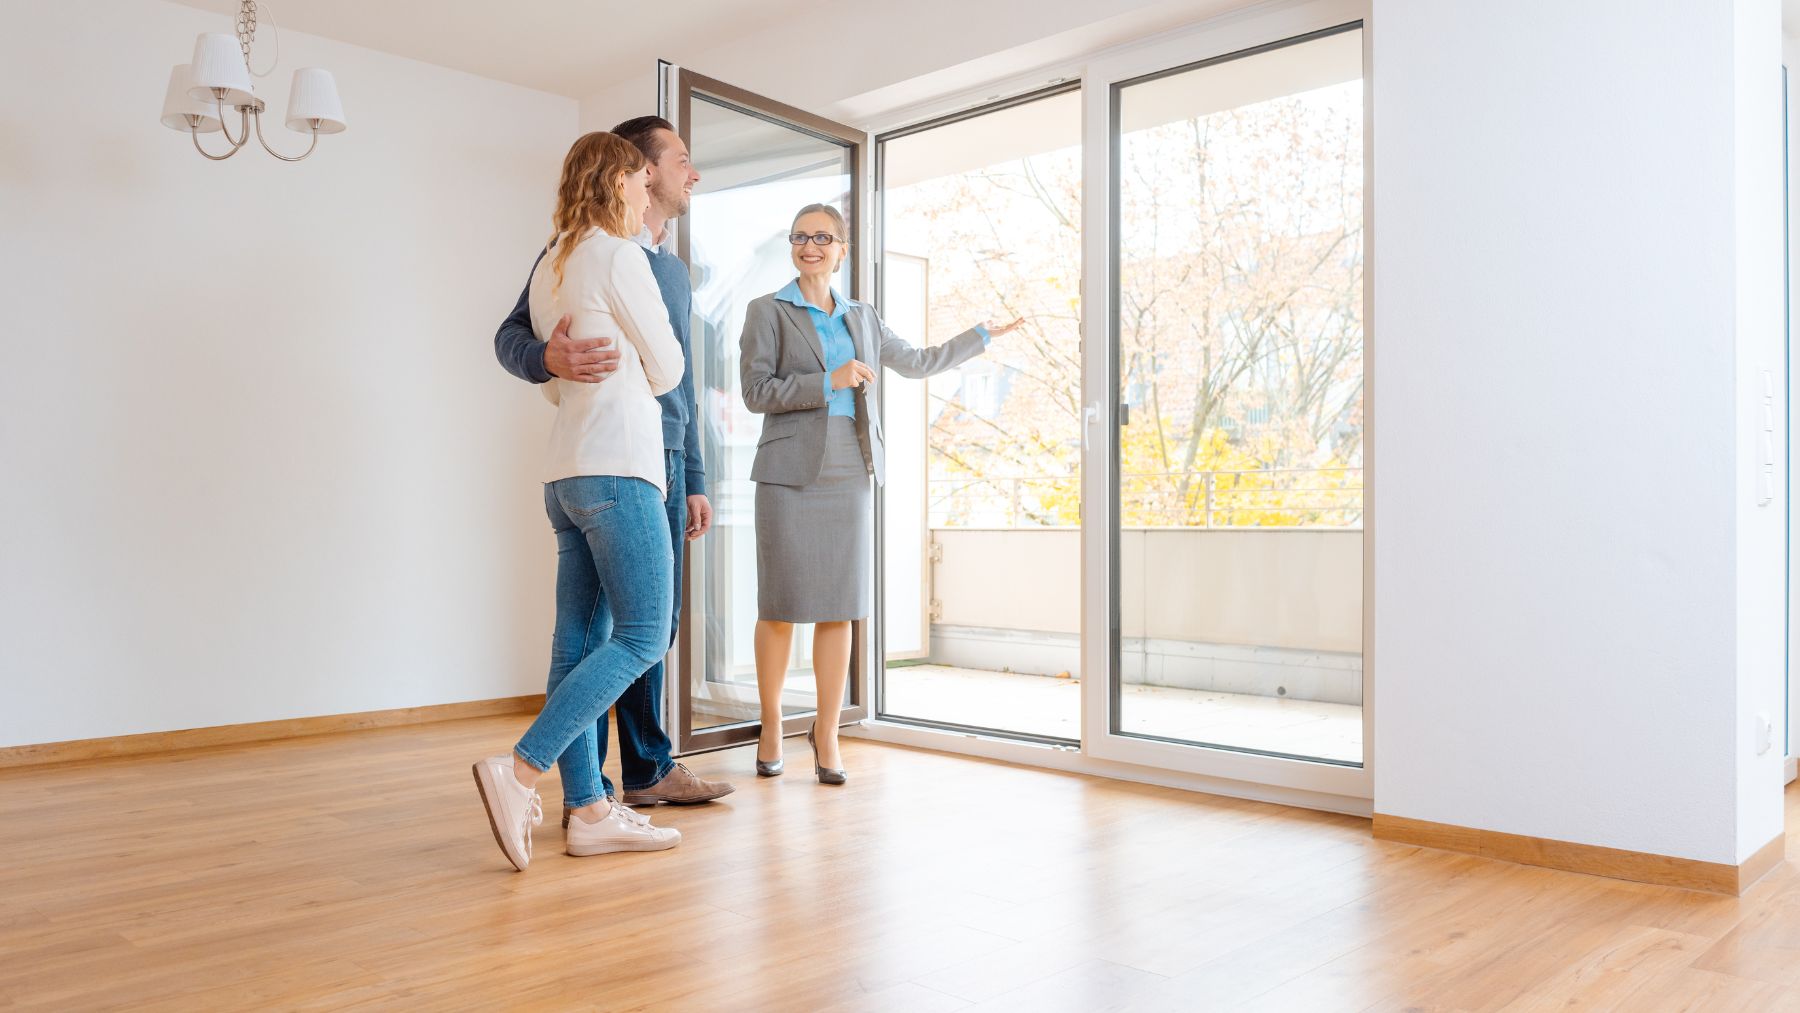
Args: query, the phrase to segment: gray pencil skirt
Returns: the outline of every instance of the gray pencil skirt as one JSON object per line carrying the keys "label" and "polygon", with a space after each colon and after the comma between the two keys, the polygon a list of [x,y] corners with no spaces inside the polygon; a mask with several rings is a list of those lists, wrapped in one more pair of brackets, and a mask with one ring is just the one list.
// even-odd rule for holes
{"label": "gray pencil skirt", "polygon": [[755,494],[759,619],[798,623],[832,622],[866,618],[872,614],[873,496],[869,470],[865,464],[853,418],[828,417],[825,452],[819,477],[804,487],[758,483]]}

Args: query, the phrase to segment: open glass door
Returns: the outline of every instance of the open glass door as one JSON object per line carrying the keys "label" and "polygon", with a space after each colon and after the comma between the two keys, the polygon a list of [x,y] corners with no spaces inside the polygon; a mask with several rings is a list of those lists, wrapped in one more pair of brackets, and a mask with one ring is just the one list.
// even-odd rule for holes
{"label": "open glass door", "polygon": [[[678,678],[669,681],[669,724],[680,754],[756,741],[760,728],[752,641],[758,611],[753,485],[749,479],[762,419],[745,408],[739,387],[739,340],[746,306],[752,299],[778,290],[794,277],[787,236],[793,213],[810,202],[832,204],[845,214],[853,240],[838,289],[860,299],[867,290],[860,238],[865,200],[865,133],[665,63],[658,91],[663,115],[674,123],[703,178],[694,188],[689,213],[676,223],[677,252],[689,266],[693,284],[692,343],[701,446],[715,518],[711,534],[688,545],[677,657]],[[783,694],[784,734],[802,733],[811,721],[815,694],[809,658],[811,627],[799,628]],[[857,624],[843,722],[866,716],[869,631],[867,621]]]}

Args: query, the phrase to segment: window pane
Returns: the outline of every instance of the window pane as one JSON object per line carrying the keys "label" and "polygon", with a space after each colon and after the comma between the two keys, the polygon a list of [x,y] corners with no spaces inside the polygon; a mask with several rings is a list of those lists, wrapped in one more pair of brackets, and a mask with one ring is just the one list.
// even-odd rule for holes
{"label": "window pane", "polygon": [[1071,741],[1079,738],[1079,454],[1080,106],[1078,92],[1066,92],[882,142],[882,307],[890,326],[913,343],[940,343],[983,321],[1026,318],[1022,329],[995,338],[987,354],[926,382],[884,375],[888,464],[884,519],[886,672],[883,714]]}
{"label": "window pane", "polygon": [[1119,431],[1120,683],[1118,732],[1352,764],[1362,762],[1363,132],[1362,32],[1351,30],[1120,87],[1118,144],[1119,399],[1130,411]]}
{"label": "window pane", "polygon": [[[698,662],[689,676],[694,730],[754,720],[758,717],[753,638],[758,608],[753,485],[749,477],[763,418],[746,410],[739,392],[739,342],[745,309],[752,299],[778,290],[795,276],[787,238],[794,213],[809,203],[829,203],[847,213],[852,158],[847,147],[740,111],[695,94],[692,101],[690,131],[695,163],[703,174],[682,227],[687,228],[694,289],[692,348],[708,491],[715,511],[713,533],[694,543],[695,619],[703,624]],[[794,660],[784,686],[783,711],[790,714],[813,710],[815,695],[810,669],[811,625],[796,630]],[[848,295],[847,268],[836,283]]]}

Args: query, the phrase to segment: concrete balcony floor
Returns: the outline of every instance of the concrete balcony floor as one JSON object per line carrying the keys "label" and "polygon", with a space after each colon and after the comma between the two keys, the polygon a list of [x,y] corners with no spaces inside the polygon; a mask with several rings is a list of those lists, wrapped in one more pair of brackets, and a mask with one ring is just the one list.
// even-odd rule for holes
{"label": "concrete balcony floor", "polygon": [[[1361,706],[1283,698],[1127,684],[1122,693],[1123,728],[1128,733],[1353,763],[1362,762],[1363,719]],[[1077,740],[1079,736],[1079,680],[923,664],[886,669],[886,714],[919,720],[937,721]]]}

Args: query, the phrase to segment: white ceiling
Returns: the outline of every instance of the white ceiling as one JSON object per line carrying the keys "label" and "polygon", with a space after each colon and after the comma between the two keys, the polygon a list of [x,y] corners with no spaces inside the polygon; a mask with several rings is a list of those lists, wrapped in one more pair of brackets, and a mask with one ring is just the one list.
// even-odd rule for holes
{"label": "white ceiling", "polygon": [[[312,34],[573,98],[587,98],[625,80],[642,76],[658,57],[680,62],[769,27],[771,20],[815,10],[820,0],[663,0],[637,4],[618,0],[532,0],[508,4],[493,0],[257,0],[279,25]],[[184,5],[221,14],[219,31],[230,31],[239,0],[173,0]],[[1800,38],[1800,0],[1781,0],[1785,34]]]}
{"label": "white ceiling", "polygon": [[[257,0],[279,26],[565,96],[584,98],[633,75],[641,75],[660,57],[680,62],[686,54],[709,49],[767,26],[771,17],[812,7],[816,0],[666,0],[630,4],[621,0],[529,0],[521,3],[469,0]],[[231,31],[239,0],[175,0],[188,6],[222,14],[219,31]],[[259,44],[264,40],[266,14],[259,26]]]}

